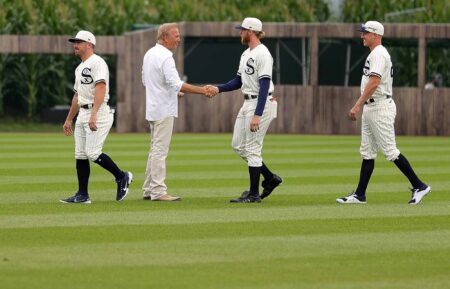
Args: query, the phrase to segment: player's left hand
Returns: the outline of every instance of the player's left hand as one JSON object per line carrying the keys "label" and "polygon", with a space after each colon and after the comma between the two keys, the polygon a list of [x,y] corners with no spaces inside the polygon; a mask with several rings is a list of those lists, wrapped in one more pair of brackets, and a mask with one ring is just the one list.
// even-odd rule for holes
{"label": "player's left hand", "polygon": [[88,124],[91,131],[97,131],[97,128],[96,123],[97,119],[96,114],[91,114],[91,116]]}
{"label": "player's left hand", "polygon": [[349,111],[348,116],[352,121],[356,121],[357,119],[357,115],[359,114],[360,110],[360,106],[356,105]]}
{"label": "player's left hand", "polygon": [[253,132],[257,132],[259,129],[260,119],[261,117],[257,115],[254,115],[250,123],[250,130]]}

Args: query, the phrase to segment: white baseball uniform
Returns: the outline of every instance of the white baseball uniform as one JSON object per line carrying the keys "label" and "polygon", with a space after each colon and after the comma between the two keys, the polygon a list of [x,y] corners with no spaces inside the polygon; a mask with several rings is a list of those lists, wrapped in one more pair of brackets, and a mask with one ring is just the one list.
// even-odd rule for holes
{"label": "white baseball uniform", "polygon": [[384,46],[379,45],[373,49],[367,58],[363,70],[363,74],[361,82],[361,94],[362,94],[369,80],[369,76],[375,76],[381,79],[380,83],[371,97],[364,106],[362,116],[362,125],[361,129],[362,133],[360,152],[363,159],[376,159],[378,149],[380,149],[388,160],[393,161],[399,156],[400,152],[397,148],[396,143],[394,125],[396,114],[396,106],[392,96],[393,72],[391,58],[388,52]]}
{"label": "white baseball uniform", "polygon": [[[102,152],[103,146],[107,136],[112,126],[114,118],[114,111],[108,106],[107,102],[109,99],[109,72],[107,64],[100,56],[93,54],[86,60],[80,63],[75,72],[75,79],[74,90],[78,97],[78,103],[80,110],[76,121],[74,133],[75,141],[75,159],[88,159],[94,162]],[[93,105],[95,93],[95,85],[102,82],[105,83],[106,87],[104,102],[99,109],[97,113],[97,131],[91,131],[88,124],[92,110],[91,108],[84,108],[81,106],[89,105]]]}
{"label": "white baseball uniform", "polygon": [[[275,100],[271,101],[268,95],[258,131],[251,133],[250,126],[250,122],[255,114],[258,98],[245,99],[245,100],[237,116],[233,133],[232,146],[235,151],[247,162],[250,167],[262,167],[262,158],[261,154],[264,137],[273,118],[276,117],[276,110],[277,106]],[[253,49],[247,48],[241,56],[237,75],[241,76],[242,84],[241,90],[244,95],[253,95],[257,96],[259,93],[259,80],[262,78],[272,78],[273,59],[269,51],[265,45],[260,44]],[[274,87],[273,82],[270,80],[269,95],[273,93]]]}

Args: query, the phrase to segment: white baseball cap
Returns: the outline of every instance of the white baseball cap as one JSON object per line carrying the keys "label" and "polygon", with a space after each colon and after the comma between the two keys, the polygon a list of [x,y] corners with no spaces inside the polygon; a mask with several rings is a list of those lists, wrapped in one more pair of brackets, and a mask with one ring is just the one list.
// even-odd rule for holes
{"label": "white baseball cap", "polygon": [[88,31],[82,30],[78,32],[75,37],[69,39],[68,41],[71,42],[80,41],[84,41],[93,44],[95,47],[96,43],[96,40],[94,35],[90,32]]}
{"label": "white baseball cap", "polygon": [[357,30],[361,32],[368,32],[380,35],[381,36],[385,35],[384,34],[384,29],[383,25],[379,22],[375,21],[368,21],[365,23],[360,25],[360,26]]}
{"label": "white baseball cap", "polygon": [[244,19],[241,25],[236,27],[236,29],[245,29],[252,30],[257,32],[261,32],[262,30],[262,23],[259,19],[251,17],[248,17]]}

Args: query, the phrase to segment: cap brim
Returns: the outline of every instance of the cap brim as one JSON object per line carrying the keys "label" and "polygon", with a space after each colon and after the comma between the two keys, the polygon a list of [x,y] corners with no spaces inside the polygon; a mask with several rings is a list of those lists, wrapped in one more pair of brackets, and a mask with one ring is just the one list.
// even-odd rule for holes
{"label": "cap brim", "polygon": [[362,23],[357,29],[357,31],[362,32],[371,32],[367,30],[366,30],[364,25]]}
{"label": "cap brim", "polygon": [[244,29],[248,29],[246,28],[241,25],[237,26],[236,25],[235,29],[242,29],[240,30]]}
{"label": "cap brim", "polygon": [[68,41],[71,42],[81,41],[86,42],[85,40],[77,38],[69,38]]}

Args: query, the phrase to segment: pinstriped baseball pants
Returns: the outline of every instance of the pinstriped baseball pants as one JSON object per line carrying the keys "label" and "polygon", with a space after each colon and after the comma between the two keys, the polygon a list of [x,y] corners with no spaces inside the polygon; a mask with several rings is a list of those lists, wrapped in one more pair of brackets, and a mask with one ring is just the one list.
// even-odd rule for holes
{"label": "pinstriped baseball pants", "polygon": [[256,132],[250,132],[250,123],[254,115],[257,103],[257,99],[253,99],[249,100],[245,100],[237,116],[234,127],[232,142],[232,146],[236,153],[246,161],[250,167],[262,167],[262,151],[263,141],[270,124],[276,114],[276,104],[268,99],[265,106],[263,114],[260,121],[259,130]]}
{"label": "pinstriped baseball pants", "polygon": [[378,149],[382,151],[387,160],[392,161],[398,158],[400,152],[396,145],[394,124],[396,115],[396,106],[393,99],[383,99],[364,105],[362,116],[362,124],[361,128],[362,136],[361,140],[360,153],[363,159],[376,159]]}
{"label": "pinstriped baseball pants", "polygon": [[80,108],[80,110],[76,122],[74,131],[75,147],[75,159],[88,159],[95,162],[102,152],[104,144],[114,121],[114,111],[104,102],[97,113],[97,131],[91,131],[89,127],[89,120],[91,115],[92,109],[86,109]]}

